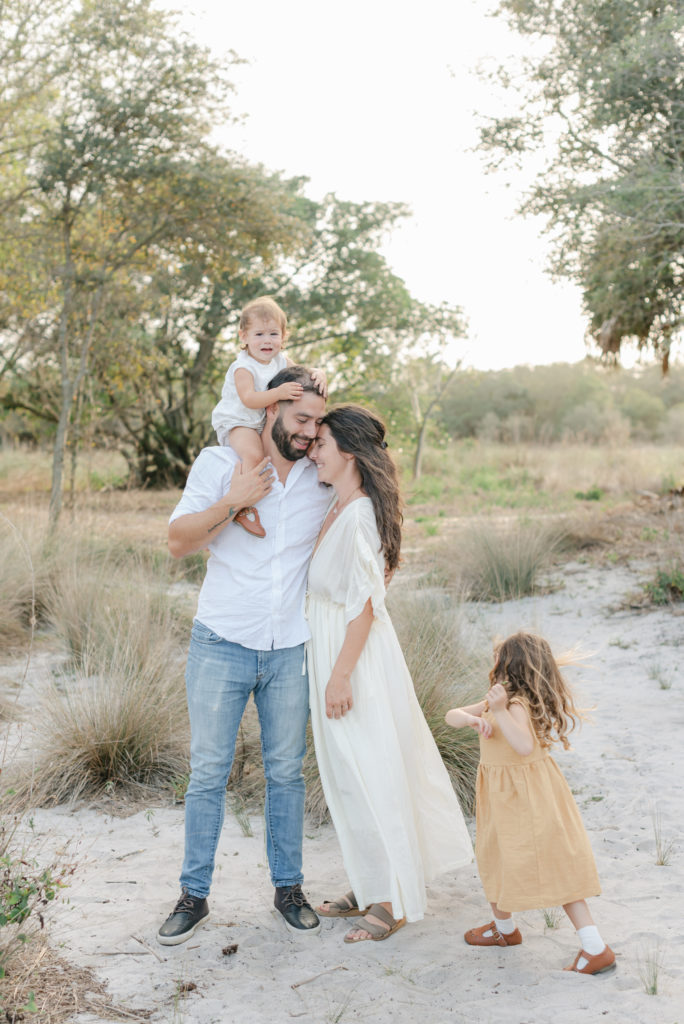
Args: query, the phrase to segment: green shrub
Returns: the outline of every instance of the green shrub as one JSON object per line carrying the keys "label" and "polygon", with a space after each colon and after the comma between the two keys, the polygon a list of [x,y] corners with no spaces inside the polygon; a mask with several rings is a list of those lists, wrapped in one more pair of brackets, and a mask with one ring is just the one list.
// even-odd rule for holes
{"label": "green shrub", "polygon": [[602,497],[604,493],[602,489],[595,485],[593,485],[586,492],[579,491],[575,492],[575,496],[578,500],[595,501],[599,501]]}
{"label": "green shrub", "polygon": [[684,570],[677,564],[669,569],[662,569],[657,572],[655,579],[644,584],[644,589],[653,604],[663,605],[680,601],[684,599]]}
{"label": "green shrub", "polygon": [[0,799],[0,980],[6,976],[8,965],[37,929],[44,927],[44,910],[57,897],[59,890],[67,886],[67,880],[74,870],[73,865],[60,865],[56,862],[42,867],[32,853],[30,832],[28,841],[22,844],[18,837],[20,822],[18,818],[8,814]]}

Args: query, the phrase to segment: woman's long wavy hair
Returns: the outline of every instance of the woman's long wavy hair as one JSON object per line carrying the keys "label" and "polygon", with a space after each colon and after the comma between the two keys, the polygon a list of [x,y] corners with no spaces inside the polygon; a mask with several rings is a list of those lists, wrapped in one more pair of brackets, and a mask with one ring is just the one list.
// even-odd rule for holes
{"label": "woman's long wavy hair", "polygon": [[541,745],[546,748],[558,740],[566,750],[570,746],[567,736],[584,716],[576,708],[570,688],[561,673],[557,662],[546,640],[534,634],[521,631],[509,637],[496,647],[494,665],[489,675],[491,684],[500,683],[504,686],[510,698],[521,694],[528,706],[533,727]]}
{"label": "woman's long wavy hair", "polygon": [[397,469],[387,450],[385,425],[376,415],[361,406],[353,405],[340,405],[329,410],[322,422],[328,426],[340,450],[353,456],[361,477],[362,487],[372,502],[387,569],[392,570],[397,569],[400,559],[402,517]]}

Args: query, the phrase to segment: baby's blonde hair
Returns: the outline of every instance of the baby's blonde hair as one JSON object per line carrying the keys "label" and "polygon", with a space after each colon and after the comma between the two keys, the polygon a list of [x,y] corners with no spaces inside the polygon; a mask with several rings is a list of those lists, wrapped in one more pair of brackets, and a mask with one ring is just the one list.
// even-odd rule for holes
{"label": "baby's blonde hair", "polygon": [[491,684],[499,682],[506,688],[509,699],[520,694],[528,706],[533,728],[542,746],[547,748],[554,742],[560,742],[566,750],[570,746],[567,736],[584,717],[575,705],[570,688],[563,676],[547,641],[534,634],[520,631],[506,639],[494,649],[495,661],[489,676]]}
{"label": "baby's blonde hair", "polygon": [[258,319],[266,320],[271,319],[275,320],[281,330],[284,341],[287,334],[287,318],[285,313],[271,296],[262,296],[248,302],[241,312],[239,326],[240,331],[246,331],[253,320]]}

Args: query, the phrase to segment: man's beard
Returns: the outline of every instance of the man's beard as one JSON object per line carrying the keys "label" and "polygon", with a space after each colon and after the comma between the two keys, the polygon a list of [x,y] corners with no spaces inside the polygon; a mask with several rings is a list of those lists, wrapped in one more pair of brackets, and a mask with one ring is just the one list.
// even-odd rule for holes
{"label": "man's beard", "polygon": [[292,445],[291,440],[294,435],[287,433],[282,423],[282,414],[280,413],[273,425],[271,433],[272,438],[280,454],[288,461],[295,462],[307,455],[309,449],[302,449],[296,448]]}

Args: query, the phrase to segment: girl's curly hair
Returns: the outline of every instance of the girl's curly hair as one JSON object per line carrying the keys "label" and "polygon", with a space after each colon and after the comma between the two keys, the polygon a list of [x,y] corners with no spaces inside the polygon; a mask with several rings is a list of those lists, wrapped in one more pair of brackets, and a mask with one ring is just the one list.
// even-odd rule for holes
{"label": "girl's curly hair", "polygon": [[507,691],[509,698],[519,695],[523,697],[529,708],[532,725],[542,747],[548,747],[555,742],[560,742],[566,750],[570,746],[567,736],[584,717],[575,705],[570,688],[563,676],[547,641],[534,634],[520,631],[506,639],[495,648],[495,663],[489,675],[490,684],[501,683]]}

